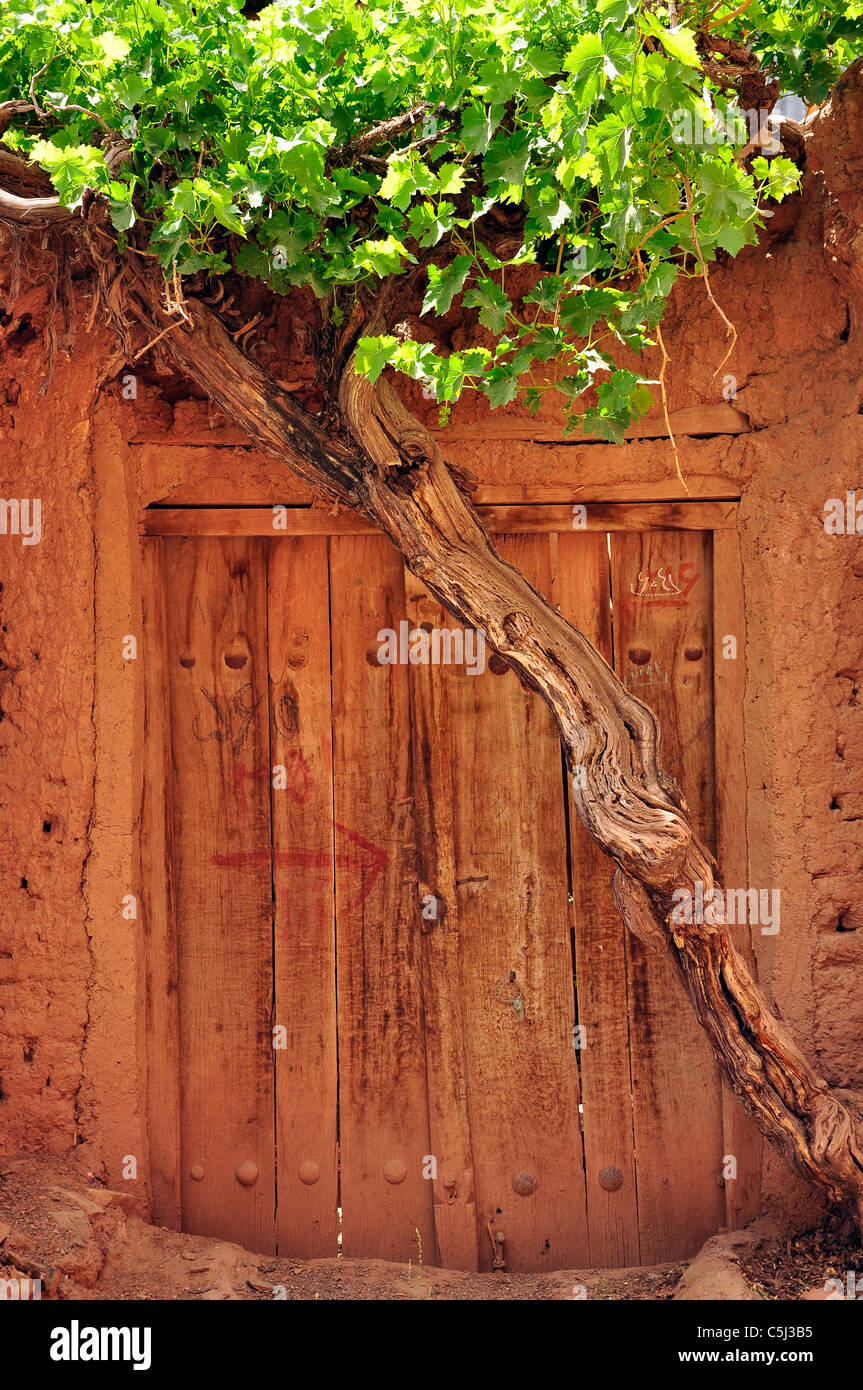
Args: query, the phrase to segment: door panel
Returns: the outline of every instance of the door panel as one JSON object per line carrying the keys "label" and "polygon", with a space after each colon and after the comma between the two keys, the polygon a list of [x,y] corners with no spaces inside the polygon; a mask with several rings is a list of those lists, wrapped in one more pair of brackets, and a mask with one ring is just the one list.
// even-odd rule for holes
{"label": "door panel", "polygon": [[[690,1255],[724,1223],[724,1197],[720,1184],[723,1150],[721,1085],[713,1054],[670,959],[627,934],[632,1069],[641,1261],[648,1264]],[[623,684],[656,712],[661,726],[663,763],[686,795],[697,831],[710,848],[713,844],[712,562],[710,537],[706,532],[660,532],[612,534],[611,548],[616,670]]]}
{"label": "door panel", "polygon": [[168,540],[167,544],[168,590],[167,618],[174,782],[173,862],[178,966],[182,1224],[191,1232],[246,1242],[261,1251],[275,1250],[275,1172],[272,1022],[272,886],[270,852],[270,795],[266,633],[266,558],[264,542],[253,539]]}
{"label": "door panel", "polygon": [[325,537],[286,538],[270,544],[268,585],[269,709],[273,775],[272,809],[275,922],[274,938],[276,1110],[279,1249],[300,1258],[335,1254],[338,1231],[337,1077],[333,814],[328,545]]}
{"label": "door panel", "polygon": [[[586,832],[571,804],[570,833],[573,910],[586,1178],[588,1205],[590,1263],[597,1267],[624,1267],[640,1260],[630,1055],[626,931],[614,902],[611,886],[612,863]],[[585,634],[609,664],[613,663],[612,622],[608,537],[603,533],[570,533],[558,535],[554,598],[564,616]]]}
{"label": "door panel", "polygon": [[331,595],[333,642],[333,738],[335,775],[336,889],[342,1229],[342,1253],[416,1262],[420,1238],[425,1259],[434,1248],[432,1188],[423,1171],[430,1148],[422,999],[407,667],[378,662],[378,631],[398,628],[406,613],[402,558],[383,537],[337,537],[331,540]]}
{"label": "door panel", "polygon": [[[567,896],[567,847],[560,743],[548,708],[521,687],[514,672],[497,660],[480,675],[470,675],[464,666],[437,667],[434,676],[447,685],[452,733],[454,824],[461,948],[462,1019],[466,1037],[468,1097],[480,1227],[480,1269],[492,1267],[489,1223],[504,1235],[507,1271],[570,1268],[587,1247],[583,1154],[579,1117],[579,1080],[574,1038],[574,996]],[[547,535],[505,537],[500,550],[541,592],[551,593],[550,545]]]}
{"label": "door panel", "polygon": [[[169,742],[170,759],[147,752],[148,779],[168,771],[168,787],[145,789],[145,841],[171,860],[163,894],[154,894],[149,941],[170,956],[148,972],[147,1028],[160,1054],[150,1073],[165,1088],[151,1106],[153,1182],[161,1216],[186,1228],[309,1259],[343,1253],[449,1266],[514,1271],[644,1263],[683,1257],[725,1222],[723,1111],[717,1069],[670,962],[626,934],[610,897],[611,865],[577,823],[552,715],[500,660],[381,661],[382,632],[400,627],[461,632],[380,535],[260,537],[150,540],[148,604],[168,692],[148,688],[148,728]],[[715,843],[712,537],[698,531],[538,532],[501,538],[500,550],[595,643],[628,688],[658,711],[666,764],[681,783],[705,841]],[[180,1125],[179,1185],[171,1162]]]}

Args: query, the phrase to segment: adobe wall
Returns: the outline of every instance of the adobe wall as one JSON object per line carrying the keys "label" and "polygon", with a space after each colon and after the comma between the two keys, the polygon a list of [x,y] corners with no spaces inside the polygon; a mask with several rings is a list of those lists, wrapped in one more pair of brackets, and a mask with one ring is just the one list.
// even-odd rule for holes
{"label": "adobe wall", "polygon": [[[139,1000],[141,922],[122,917],[123,895],[137,892],[137,851],[142,735],[141,666],[122,657],[125,636],[141,637],[138,519],[148,503],[267,503],[305,500],[280,462],[263,457],[180,382],[122,362],[105,332],[85,333],[87,285],[78,286],[78,337],[71,360],[58,353],[51,387],[42,395],[47,292],[32,289],[0,314],[0,496],[41,497],[43,534],[39,546],[0,536],[0,811],[4,834],[0,894],[0,1147],[56,1153],[75,1147],[89,1167],[117,1185],[127,1155],[138,1157],[141,1189],[146,1185],[145,1081]],[[733,371],[746,431],[680,440],[681,462],[695,497],[739,497],[746,606],[745,784],[738,791],[744,805],[750,885],[781,888],[781,932],[755,941],[761,981],[804,1048],[831,1082],[863,1087],[863,830],[861,663],[863,557],[857,539],[824,534],[823,502],[862,485],[861,308],[823,250],[822,202],[809,195],[779,210],[762,245],[711,272],[713,291],[740,333],[732,361],[714,376],[725,349],[724,328],[695,279],[676,290],[665,334],[671,358],[670,409],[722,405],[723,377]],[[519,501],[543,488],[548,501],[680,498],[668,440],[643,438],[620,446],[554,443],[555,419],[496,413],[469,399],[460,406],[444,441],[446,454],[475,472],[478,501]],[[295,387],[306,379],[304,315],[287,307],[275,333],[258,349]],[[780,1160],[766,1155],[764,1204],[803,1220],[812,1202]],[[136,375],[137,400],[124,399],[122,377]],[[455,316],[449,326],[454,346],[466,331]],[[427,416],[431,407],[414,391],[410,402]]]}

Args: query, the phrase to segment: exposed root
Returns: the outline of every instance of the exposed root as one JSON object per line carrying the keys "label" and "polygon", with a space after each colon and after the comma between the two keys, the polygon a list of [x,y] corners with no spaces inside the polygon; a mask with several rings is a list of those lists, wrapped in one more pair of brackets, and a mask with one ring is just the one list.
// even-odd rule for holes
{"label": "exposed root", "polygon": [[694,214],[691,187],[688,177],[684,175],[684,183],[693,239],[707,296],[722,320],[726,325],[726,335],[731,334],[733,339],[726,352],[713,374],[717,375],[730,357],[736,345],[738,336],[736,328],[727,316],[713,295],[706,263],[700,247],[697,232]]}
{"label": "exposed root", "polygon": [[8,234],[10,253],[10,283],[9,294],[10,304],[14,304],[19,297],[21,284],[22,245],[25,235],[15,227],[9,227]]}
{"label": "exposed root", "polygon": [[58,281],[59,277],[58,257],[50,252],[50,300],[45,329],[45,336],[47,367],[45,375],[37,388],[37,395],[42,398],[46,395],[53,379],[57,344]]}
{"label": "exposed root", "polygon": [[180,326],[180,320],[165,327],[164,329],[133,354],[132,360],[136,361],[147,352],[169,333],[174,329]]}
{"label": "exposed root", "polygon": [[[666,382],[666,374],[670,359],[664,341],[660,326],[657,324],[657,341],[662,353],[662,361],[659,377],[659,381],[664,419],[672,449],[677,475],[687,495],[691,497],[691,491],[683,474],[676,440],[671,423],[668,402]],[[639,279],[643,282],[645,277],[640,247],[636,251],[636,257],[639,275]]]}
{"label": "exposed root", "polygon": [[670,358],[665,346],[661,328],[657,326],[657,340],[662,353],[662,363],[659,376],[659,380],[664,418],[670,441],[674,458],[677,475],[687,495],[691,497],[691,491],[683,474],[676,440],[671,423],[670,418],[665,377]]}

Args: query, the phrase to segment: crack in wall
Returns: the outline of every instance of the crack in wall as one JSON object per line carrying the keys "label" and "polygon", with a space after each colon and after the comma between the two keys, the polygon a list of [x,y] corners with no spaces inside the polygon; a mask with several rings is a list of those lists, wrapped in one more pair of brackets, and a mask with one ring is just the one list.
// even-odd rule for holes
{"label": "crack in wall", "polygon": [[[93,1018],[93,996],[96,988],[98,969],[93,941],[92,918],[89,889],[90,863],[93,852],[93,831],[95,823],[98,739],[96,717],[97,687],[97,654],[98,632],[97,599],[100,559],[95,510],[91,505],[89,518],[93,557],[91,622],[92,642],[92,678],[89,717],[92,776],[90,786],[90,801],[85,833],[85,850],[81,864],[80,881],[80,895],[84,909],[83,926],[86,943],[88,969],[85,984],[85,1015],[79,1048],[80,1080],[73,1097],[74,1141],[77,1146],[85,1142],[89,1126],[85,1121],[82,1102],[87,1080],[87,1054]],[[92,477],[94,467],[92,443],[92,427],[88,427],[86,451]]]}

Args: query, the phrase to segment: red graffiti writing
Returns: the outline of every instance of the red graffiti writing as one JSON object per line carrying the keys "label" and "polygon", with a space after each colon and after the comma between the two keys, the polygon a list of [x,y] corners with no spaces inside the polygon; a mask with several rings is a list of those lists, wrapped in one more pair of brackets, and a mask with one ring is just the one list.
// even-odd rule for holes
{"label": "red graffiti writing", "polygon": [[332,874],[333,868],[347,871],[349,883],[354,876],[359,879],[360,891],[351,893],[345,903],[345,907],[352,907],[365,900],[374,887],[381,873],[390,860],[387,852],[357,832],[334,822],[334,831],[350,843],[351,849],[325,848],[316,850],[300,849],[246,851],[215,854],[210,858],[214,866],[238,869],[267,867],[272,863],[275,869],[290,868],[322,869]]}

